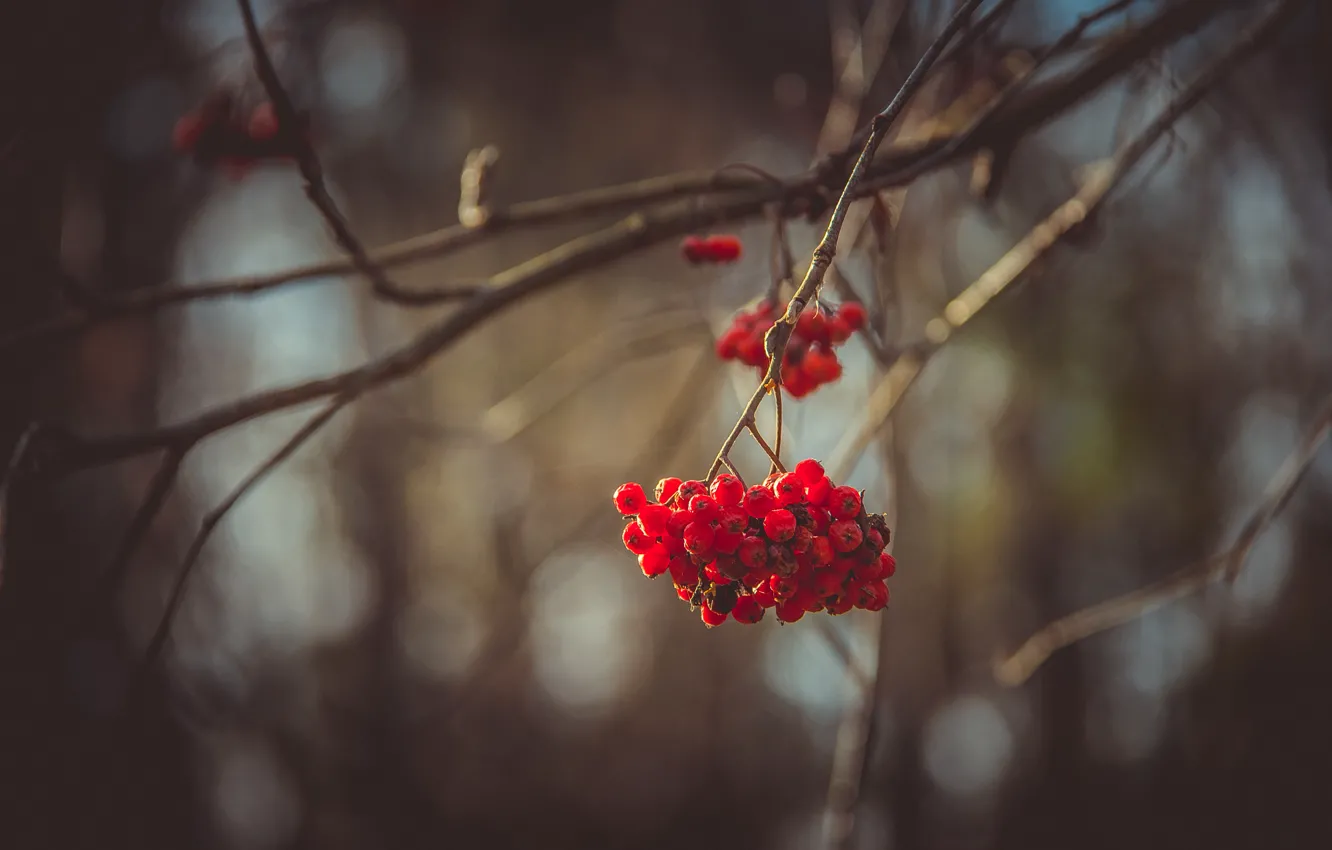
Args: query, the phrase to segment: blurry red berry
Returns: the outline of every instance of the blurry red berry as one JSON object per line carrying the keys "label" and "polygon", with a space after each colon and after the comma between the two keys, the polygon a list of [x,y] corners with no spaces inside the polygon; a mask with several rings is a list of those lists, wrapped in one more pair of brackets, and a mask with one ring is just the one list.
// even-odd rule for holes
{"label": "blurry red berry", "polygon": [[275,137],[278,133],[279,126],[278,119],[273,104],[269,101],[264,101],[255,107],[250,117],[247,127],[248,134],[254,139],[265,140]]}
{"label": "blurry red berry", "polygon": [[866,309],[862,304],[855,302],[844,302],[837,310],[837,318],[853,331],[859,330],[864,327],[867,317]]}
{"label": "blurry red berry", "polygon": [[763,582],[756,587],[753,592],[752,597],[760,607],[767,608],[771,608],[777,604],[772,588],[768,582]]}
{"label": "blurry red berry", "polygon": [[723,263],[733,262],[741,257],[742,249],[742,244],[739,238],[733,235],[714,235],[708,237],[704,240],[709,259],[714,262]]}
{"label": "blurry red berry", "polygon": [[773,575],[767,584],[775,599],[779,601],[785,600],[791,598],[799,589],[799,582],[794,576],[780,575]]}
{"label": "blurry red berry", "polygon": [[849,592],[838,597],[834,600],[826,605],[825,609],[829,615],[837,616],[849,612],[855,605],[856,600]]}
{"label": "blurry red berry", "polygon": [[828,322],[827,328],[829,341],[834,345],[839,345],[845,342],[849,339],[853,332],[849,325],[839,316],[834,316]]}
{"label": "blurry red berry", "polygon": [[691,235],[685,237],[682,241],[680,246],[682,255],[686,261],[692,264],[702,263],[705,260],[707,252],[704,240],[700,237]]}
{"label": "blurry red berry", "polygon": [[674,583],[678,586],[685,586],[692,588],[698,584],[699,578],[699,568],[686,557],[676,557],[671,559],[668,568]]}
{"label": "blurry red berry", "polygon": [[831,480],[827,475],[823,475],[820,479],[807,485],[807,500],[810,505],[825,506],[831,493],[834,488]]}

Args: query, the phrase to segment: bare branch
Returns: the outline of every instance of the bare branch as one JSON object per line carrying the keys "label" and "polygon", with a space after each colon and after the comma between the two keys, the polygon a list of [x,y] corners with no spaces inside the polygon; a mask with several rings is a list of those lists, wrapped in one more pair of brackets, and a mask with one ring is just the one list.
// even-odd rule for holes
{"label": "bare branch", "polygon": [[1176,122],[1286,21],[1302,0],[1280,0],[1260,23],[1248,31],[1172,100],[1157,117],[1112,158],[1090,165],[1081,189],[1038,225],[943,309],[943,313],[926,324],[926,344],[903,354],[891,367],[869,399],[859,426],[848,430],[832,455],[831,466],[836,469],[849,468],[867,447],[926,364],[952,336],[999,295],[1031,269],[1032,265],[1079,227],[1101,206],[1111,191]]}
{"label": "bare branch", "polygon": [[264,478],[305,443],[343,408],[355,398],[354,394],[344,393],[331,401],[231,491],[227,497],[204,517],[180,567],[164,612],[146,649],[135,680],[141,682],[145,673],[152,668],[160,657],[169,636],[171,626],[200,555],[214,529],[238,502]]}
{"label": "bare branch", "polygon": [[[785,311],[765,336],[765,349],[770,360],[767,371],[722,445],[707,475],[709,481],[720,468],[743,430],[749,428],[756,438],[761,439],[754,425],[754,414],[764,397],[779,384],[783,356],[797,320],[805,305],[817,296],[827,270],[834,258],[839,237],[849,209],[879,145],[898,116],[921,85],[937,57],[983,0],[966,0],[926,50],[887,107],[872,119],[869,134],[833,210],[821,241],[816,247],[804,278],[789,301]],[[781,465],[770,450],[776,464]]]}
{"label": "bare branch", "polygon": [[1089,637],[1132,621],[1161,606],[1197,592],[1218,579],[1233,580],[1243,566],[1253,546],[1286,506],[1332,430],[1332,400],[1330,396],[1297,448],[1291,453],[1270,482],[1259,506],[1242,528],[1234,544],[1219,554],[1188,566],[1162,580],[1121,596],[1066,616],[1044,627],[1029,638],[1010,656],[995,661],[994,674],[999,682],[1011,686],[1021,685],[1055,652]]}

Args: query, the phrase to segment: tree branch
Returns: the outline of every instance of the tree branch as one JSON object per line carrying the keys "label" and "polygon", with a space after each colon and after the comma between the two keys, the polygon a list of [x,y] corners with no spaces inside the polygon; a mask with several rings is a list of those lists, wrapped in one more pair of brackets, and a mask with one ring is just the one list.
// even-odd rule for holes
{"label": "tree branch", "polygon": [[1218,579],[1233,580],[1242,568],[1253,546],[1286,506],[1332,430],[1332,396],[1328,396],[1308,432],[1271,480],[1259,506],[1242,528],[1235,543],[1219,554],[1190,565],[1155,583],[1056,620],[1029,637],[1016,652],[995,662],[993,675],[1003,684],[1014,687],[1026,681],[1054,652],[1092,636],[1132,621],[1161,606],[1197,592]]}

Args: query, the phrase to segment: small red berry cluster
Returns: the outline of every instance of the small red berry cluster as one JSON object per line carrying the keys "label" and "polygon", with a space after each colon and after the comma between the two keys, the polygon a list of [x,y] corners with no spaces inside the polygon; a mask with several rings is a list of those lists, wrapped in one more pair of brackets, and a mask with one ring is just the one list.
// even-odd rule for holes
{"label": "small red berry cluster", "polygon": [[724,264],[738,260],[742,252],[742,244],[739,238],[733,235],[711,235],[703,237],[690,235],[681,242],[681,251],[686,261],[694,265],[707,264]]}
{"label": "small red berry cluster", "polygon": [[172,146],[179,153],[192,155],[201,165],[220,165],[238,180],[261,161],[292,161],[300,155],[301,145],[308,144],[308,121],[302,116],[301,135],[295,136],[279,132],[279,122],[272,102],[264,100],[247,113],[239,107],[232,92],[222,91],[213,94],[197,107],[181,117],[173,129]]}
{"label": "small red berry cluster", "polygon": [[764,484],[747,488],[736,475],[721,473],[710,484],[667,477],[657,484],[655,501],[649,501],[641,484],[625,483],[614,492],[615,506],[628,521],[622,539],[648,578],[669,573],[680,598],[701,609],[701,620],[711,628],[731,618],[746,625],[759,622],[768,608],[775,608],[779,622],[796,622],[806,613],[825,611],[836,616],[855,608],[877,611],[888,605],[889,591],[885,581],[895,573],[896,560],[883,550],[891,537],[885,516],[865,513],[861,494],[849,486],[835,486],[817,460],[805,459],[789,473],[773,473]]}
{"label": "small red berry cluster", "polygon": [[[844,302],[830,316],[812,305],[801,312],[784,353],[781,372],[781,385],[792,397],[801,398],[826,384],[836,381],[842,375],[842,367],[835,350],[866,324],[866,311],[864,306],[856,302]],[[778,308],[772,301],[764,300],[753,309],[739,312],[726,332],[717,340],[716,349],[718,356],[724,360],[736,360],[758,369],[760,375],[765,374],[770,362],[765,350],[764,339],[767,331],[773,327],[778,317]]]}

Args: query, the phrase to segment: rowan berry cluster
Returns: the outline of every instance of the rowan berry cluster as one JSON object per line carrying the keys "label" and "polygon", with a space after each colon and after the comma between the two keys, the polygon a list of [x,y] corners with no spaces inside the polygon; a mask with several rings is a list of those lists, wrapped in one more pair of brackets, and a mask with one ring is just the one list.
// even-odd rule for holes
{"label": "rowan berry cluster", "polygon": [[213,94],[197,107],[181,117],[173,128],[172,145],[178,153],[191,155],[201,165],[222,167],[234,178],[239,179],[258,163],[265,161],[289,161],[299,157],[301,145],[308,144],[308,123],[303,116],[299,134],[279,133],[279,122],[272,102],[264,100],[248,111],[241,108],[232,92],[223,90]]}
{"label": "rowan berry cluster", "polygon": [[657,485],[654,500],[649,500],[641,484],[623,483],[614,493],[615,506],[628,521],[622,536],[626,548],[637,556],[642,572],[650,578],[668,573],[680,598],[701,609],[701,620],[711,628],[731,619],[744,624],[757,623],[771,607],[780,623],[796,622],[807,613],[823,611],[836,616],[855,608],[877,611],[888,605],[889,591],[885,581],[895,573],[895,558],[884,551],[891,534],[884,516],[865,513],[861,494],[849,486],[835,486],[817,460],[805,459],[792,472],[771,474],[763,484],[747,487],[735,474],[721,473],[708,484],[665,477]]}
{"label": "rowan berry cluster", "polygon": [[694,265],[731,263],[738,260],[742,252],[742,244],[739,238],[733,235],[710,235],[705,237],[689,236],[681,242],[681,252],[686,261]]}
{"label": "rowan berry cluster", "polygon": [[[866,324],[866,312],[864,306],[855,302],[844,302],[830,315],[812,305],[801,312],[783,355],[780,379],[783,389],[794,398],[804,397],[821,386],[836,381],[842,375],[842,367],[835,350]],[[735,316],[731,325],[716,342],[717,355],[724,360],[735,360],[757,369],[762,376],[771,362],[765,350],[764,337],[779,317],[779,307],[770,300],[763,300],[751,310],[743,310]]]}

